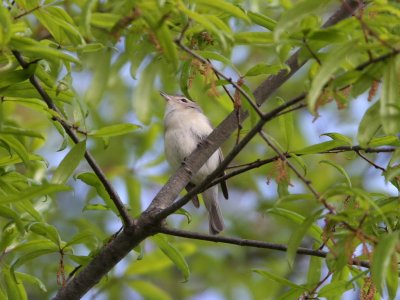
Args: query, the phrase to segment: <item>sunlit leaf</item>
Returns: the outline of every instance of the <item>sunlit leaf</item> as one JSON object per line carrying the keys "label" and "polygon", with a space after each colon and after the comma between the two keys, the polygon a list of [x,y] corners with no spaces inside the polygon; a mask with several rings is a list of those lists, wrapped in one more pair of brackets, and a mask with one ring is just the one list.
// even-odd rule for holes
{"label": "sunlit leaf", "polygon": [[61,162],[55,171],[53,176],[51,182],[55,184],[62,184],[66,183],[68,179],[72,174],[78,166],[82,159],[85,153],[86,147],[86,142],[84,141],[74,145]]}
{"label": "sunlit leaf", "polygon": [[158,246],[161,250],[177,267],[182,273],[184,278],[184,281],[188,281],[190,274],[189,266],[188,265],[186,261],[181,252],[179,252],[177,248],[168,241],[166,237],[160,234],[159,234],[152,236],[152,240],[155,241]]}
{"label": "sunlit leaf", "polygon": [[126,123],[124,124],[116,124],[108,126],[89,132],[88,133],[89,136],[98,137],[109,137],[128,134],[142,127],[139,125]]}

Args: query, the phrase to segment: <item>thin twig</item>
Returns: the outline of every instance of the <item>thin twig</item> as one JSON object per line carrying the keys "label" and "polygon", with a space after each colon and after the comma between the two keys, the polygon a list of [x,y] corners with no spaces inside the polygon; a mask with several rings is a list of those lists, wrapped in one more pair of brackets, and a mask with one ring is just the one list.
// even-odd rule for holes
{"label": "thin twig", "polygon": [[328,209],[330,213],[334,213],[335,211],[333,207],[329,204],[327,202],[315,189],[312,184],[310,180],[306,179],[297,169],[287,158],[269,139],[265,133],[261,130],[260,130],[259,134],[270,147],[278,154],[279,158],[285,162],[289,167],[297,176],[308,188],[318,201],[319,201]]}
{"label": "thin twig", "polygon": [[[86,150],[84,155],[86,160],[93,170],[96,175],[102,183],[107,192],[114,203],[120,215],[125,226],[132,225],[133,221],[126,208],[121,200],[119,196],[94,158],[88,150]],[[49,108],[56,112],[60,115],[62,115],[60,111],[57,107],[54,102],[49,95],[42,86],[36,76],[33,74],[29,79],[34,88],[35,88]],[[70,125],[65,122],[64,123],[62,119],[58,118],[56,120],[62,125],[68,135],[75,144],[79,143],[80,141],[78,137]],[[12,52],[22,68],[26,69],[29,65],[24,59],[19,51],[13,50]]]}
{"label": "thin twig", "polygon": [[205,64],[208,64],[214,72],[218,74],[227,81],[236,89],[241,93],[251,106],[257,113],[261,118],[263,114],[256,104],[255,104],[250,96],[231,78],[227,76],[223,73],[221,72],[212,65],[210,65],[208,61],[188,47],[183,44],[182,43],[180,39],[179,38],[175,40],[175,42],[180,48],[201,62]]}
{"label": "thin twig", "polygon": [[366,157],[362,154],[361,155],[360,151],[355,151],[357,155],[361,157],[362,159],[366,161],[375,168],[380,170],[385,173],[386,169],[376,164],[372,161]]}
{"label": "thin twig", "polygon": [[[199,233],[176,229],[161,227],[158,232],[173,236],[213,242],[218,243],[232,244],[233,245],[244,246],[274,250],[286,252],[288,247],[286,245],[264,242],[264,241],[244,239],[240,238],[232,237],[228,237],[213,235]],[[327,256],[328,252],[320,250],[316,250],[300,247],[296,251],[297,254],[313,256],[324,258]],[[361,261],[357,259],[354,259],[350,262],[354,265],[361,266],[366,268],[370,268],[369,262]]]}
{"label": "thin twig", "polygon": [[[270,158],[262,160],[258,159],[252,162],[244,164],[231,166],[226,169],[235,168],[239,168],[239,169],[232,171],[228,173],[223,176],[219,177],[213,181],[208,185],[204,188],[207,189],[211,187],[238,175],[246,172],[253,169],[258,168],[262,166],[273,162],[279,159],[279,155],[277,155]],[[326,151],[322,151],[315,154],[333,154],[345,152],[359,152],[361,151],[367,153],[390,153],[395,151],[396,149],[391,147],[383,148],[364,148],[360,146],[340,146],[342,147],[337,147]],[[287,159],[288,158],[292,157],[290,153],[283,153]],[[303,156],[309,154],[302,154],[300,153],[298,154],[294,153],[298,156]]]}

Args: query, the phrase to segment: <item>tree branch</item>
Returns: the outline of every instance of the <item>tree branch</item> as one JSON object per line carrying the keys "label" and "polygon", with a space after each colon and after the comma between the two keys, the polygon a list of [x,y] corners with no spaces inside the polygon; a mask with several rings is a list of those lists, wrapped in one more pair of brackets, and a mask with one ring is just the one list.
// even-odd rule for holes
{"label": "tree branch", "polygon": [[[220,236],[204,234],[182,230],[167,228],[163,227],[158,230],[158,232],[173,236],[175,236],[192,239],[207,241],[218,243],[232,244],[233,245],[244,246],[274,250],[286,252],[287,250],[287,246],[280,244],[270,243],[257,240],[241,239],[242,238]],[[296,252],[297,254],[320,257],[325,258],[329,252],[299,247]],[[367,268],[371,268],[369,262],[361,261],[357,259],[353,259],[350,264],[360,266]]]}

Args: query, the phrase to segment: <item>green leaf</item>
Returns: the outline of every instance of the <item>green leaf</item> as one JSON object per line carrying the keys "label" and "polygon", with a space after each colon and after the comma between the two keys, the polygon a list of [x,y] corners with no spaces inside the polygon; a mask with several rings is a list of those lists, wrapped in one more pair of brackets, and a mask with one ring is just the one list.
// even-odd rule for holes
{"label": "green leaf", "polygon": [[290,31],[293,27],[296,31],[300,27],[299,24],[304,18],[308,17],[313,14],[319,14],[320,10],[330,1],[326,0],[303,0],[297,2],[292,8],[284,12],[280,17],[274,31],[274,36],[275,40],[280,40],[283,33]]}
{"label": "green leaf", "polygon": [[246,72],[244,76],[246,77],[251,76],[256,76],[265,74],[269,75],[273,75],[279,73],[284,67],[281,65],[270,65],[264,64],[260,63],[262,64],[258,64],[252,67]]}
{"label": "green leaf", "polygon": [[400,133],[400,91],[399,80],[400,74],[399,70],[400,66],[400,59],[396,57],[389,60],[384,70],[383,79],[382,91],[380,103],[380,114],[384,132],[387,134],[394,135]]}
{"label": "green leaf", "polygon": [[114,203],[110,197],[104,186],[97,176],[93,173],[87,172],[86,173],[82,173],[77,176],[76,177],[76,178],[93,187],[96,189],[97,193],[104,201],[108,208],[112,210],[116,216],[117,215],[119,218],[119,213]]}
{"label": "green leaf", "polygon": [[71,43],[74,45],[84,44],[84,40],[78,29],[73,22],[72,18],[68,14],[63,8],[54,6],[48,6],[42,8],[39,10],[35,10],[34,13],[36,17],[39,21],[51,34],[58,43],[61,44]]}
{"label": "green leaf", "polygon": [[186,97],[191,98],[189,92],[189,87],[191,71],[192,61],[193,60],[189,59],[185,61],[184,61],[182,65],[181,74],[179,84],[180,82],[180,88],[182,92]]}
{"label": "green leaf", "polygon": [[8,267],[4,267],[3,269],[2,267],[2,273],[6,290],[6,291],[8,298],[6,299],[19,300],[27,300],[28,298],[24,287],[21,283],[17,282],[15,276],[13,276],[13,272]]}
{"label": "green leaf", "polygon": [[43,282],[38,278],[32,275],[25,273],[19,272],[15,272],[16,278],[20,281],[26,282],[36,286],[40,288],[43,292],[47,292],[47,290]]}
{"label": "green leaf", "polygon": [[178,52],[177,50],[169,29],[168,28],[165,22],[162,25],[157,27],[155,31],[156,35],[164,54],[168,61],[172,64],[173,68],[173,70],[177,70],[179,65]]}
{"label": "green leaf", "polygon": [[302,149],[291,151],[292,152],[298,155],[299,154],[314,154],[322,152],[325,152],[341,146],[346,146],[347,144],[342,141],[336,140],[331,140],[333,141],[328,141],[313,145],[307,147]]}
{"label": "green leaf", "polygon": [[368,146],[372,148],[388,145],[399,145],[399,138],[396,136],[385,136],[381,137],[377,137],[372,139],[368,144]]}
{"label": "green leaf", "polygon": [[274,43],[273,37],[271,32],[239,32],[234,34],[234,38],[235,42],[237,45],[244,44],[244,45],[249,44],[266,44],[270,45]]}
{"label": "green leaf", "polygon": [[0,134],[0,141],[4,142],[9,148],[19,156],[24,163],[25,165],[29,165],[29,154],[25,147],[18,139],[13,136],[10,135]]}
{"label": "green leaf", "polygon": [[[16,155],[9,155],[11,156],[0,157],[0,167],[17,164],[23,162],[20,156]],[[29,154],[28,159],[30,161],[42,161],[45,160],[41,157],[37,155],[33,154]]]}
{"label": "green leaf", "polygon": [[12,31],[11,32],[12,24],[11,17],[10,13],[8,9],[6,9],[5,5],[0,5],[0,48],[2,48],[6,46],[10,40]]}
{"label": "green leaf", "polygon": [[363,117],[359,125],[358,129],[357,138],[361,147],[367,147],[372,139],[377,133],[382,126],[380,118],[377,118],[380,108],[380,102],[377,102],[371,106],[366,112]]}
{"label": "green leaf", "polygon": [[290,287],[297,290],[306,290],[306,288],[300,285],[298,285],[280,276],[276,275],[276,273],[273,273],[265,270],[253,269],[253,273],[254,272],[277,283],[282,285]]}
{"label": "green leaf", "polygon": [[10,195],[0,195],[0,204],[3,204],[19,202],[26,200],[29,200],[47,195],[58,192],[68,191],[71,190],[71,187],[63,185],[49,184],[44,184],[42,185],[29,187],[23,190]]}
{"label": "green leaf", "polygon": [[111,30],[115,25],[121,18],[122,17],[118,14],[109,13],[93,12],[90,20],[90,24],[95,27],[103,28],[109,30]]}
{"label": "green leaf", "polygon": [[108,81],[109,81],[111,60],[112,52],[110,48],[106,48],[102,51],[99,51],[93,54],[93,59],[96,59],[101,62],[101,64],[97,64],[95,69],[91,83],[84,96],[84,101],[94,105],[97,105],[100,101],[107,87]]}
{"label": "green leaf", "polygon": [[399,232],[392,232],[394,233],[386,234],[381,237],[374,250],[373,255],[371,269],[371,273],[372,279],[374,283],[380,294],[382,296],[385,294],[383,292],[384,284],[387,273],[392,271],[390,267],[391,257],[395,253],[396,249],[396,245],[399,238]]}
{"label": "green leaf", "polygon": [[237,17],[246,21],[250,21],[248,17],[243,10],[242,10],[236,6],[226,1],[220,0],[215,0],[211,1],[207,0],[195,0],[192,2],[199,4],[200,6],[204,6],[209,7],[215,9],[219,12],[225,12],[229,16]]}
{"label": "green leaf", "polygon": [[185,259],[181,253],[172,244],[168,242],[167,238],[165,237],[161,234],[157,234],[157,235],[152,236],[152,240],[156,243],[161,250],[176,266],[182,273],[185,282],[189,280],[190,272],[189,267]]}
{"label": "green leaf", "polygon": [[81,161],[85,153],[86,149],[86,142],[82,141],[74,145],[72,148],[63,159],[55,171],[53,176],[51,182],[55,184],[62,184],[66,183],[69,177],[70,177]]}
{"label": "green leaf", "polygon": [[[308,271],[307,276],[307,283],[313,285],[317,284],[320,282],[322,266],[323,258],[315,256],[310,256]],[[314,242],[313,249],[317,249],[321,246],[316,242]]]}
{"label": "green leaf", "polygon": [[27,230],[29,230],[48,239],[53,242],[53,243],[59,247],[60,247],[61,243],[61,239],[56,228],[52,225],[46,223],[40,222],[35,222],[28,225]]}
{"label": "green leaf", "polygon": [[322,163],[330,165],[336,169],[340,173],[345,177],[347,184],[349,187],[353,187],[352,186],[351,180],[344,168],[340,165],[333,161],[327,160],[321,160],[320,163]]}
{"label": "green leaf", "polygon": [[24,227],[19,214],[15,211],[7,206],[3,205],[0,205],[0,216],[4,218],[10,219],[14,221],[19,231],[22,233],[24,232]]}
{"label": "green leaf", "polygon": [[327,82],[331,79],[333,74],[340,68],[341,64],[346,58],[352,52],[354,47],[353,43],[347,43],[330,51],[328,55],[322,64],[317,73],[314,77],[311,86],[310,90],[307,96],[307,100],[308,106],[311,112],[315,114],[317,109],[316,105],[321,92]]}
{"label": "green leaf", "polygon": [[[173,265],[172,259],[169,259],[159,248],[151,253],[146,253],[141,260],[137,260],[128,267],[125,273],[126,276],[135,275],[154,274],[154,272],[160,271],[165,269]],[[183,256],[187,257],[191,255],[196,252],[196,246],[192,243],[180,243],[176,245],[179,251]]]}
{"label": "green leaf", "polygon": [[42,134],[35,130],[26,129],[12,126],[4,125],[0,127],[0,135],[2,134],[6,134],[18,136],[23,136],[34,137],[42,139],[44,139],[44,137]]}
{"label": "green leaf", "polygon": [[344,280],[339,280],[328,284],[324,286],[319,290],[318,295],[320,297],[327,298],[331,299],[332,297],[341,296],[347,291],[353,288],[353,287],[352,283]]}
{"label": "green leaf", "polygon": [[339,133],[323,133],[325,134],[321,134],[321,136],[327,136],[331,138],[334,140],[340,141],[349,146],[353,145],[352,144],[352,140],[346,136],[343,135]]}
{"label": "green leaf", "polygon": [[[276,208],[269,209],[265,212],[270,213],[279,216],[283,217],[288,220],[292,221],[298,225],[302,225],[306,218],[297,213],[284,209],[274,207]],[[307,233],[309,235],[317,241],[321,243],[322,243],[322,238],[323,232],[321,228],[317,225],[313,224],[308,228]]]}
{"label": "green leaf", "polygon": [[204,58],[207,59],[209,59],[219,61],[229,66],[232,66],[232,64],[231,60],[220,54],[216,52],[208,51],[201,51],[199,50],[195,52]]}
{"label": "green leaf", "polygon": [[310,230],[310,228],[318,217],[321,215],[322,211],[320,210],[315,213],[311,215],[304,219],[304,220],[297,228],[291,236],[288,242],[287,251],[287,259],[290,266],[293,267],[293,265],[297,252],[297,250],[301,243],[304,237]]}
{"label": "green leaf", "polygon": [[129,286],[143,297],[143,299],[150,300],[172,300],[172,299],[166,292],[156,285],[149,281],[139,280],[130,280],[128,283]]}
{"label": "green leaf", "polygon": [[140,125],[133,124],[127,123],[123,123],[125,124],[116,124],[100,128],[101,129],[94,130],[90,132],[88,132],[88,136],[90,136],[100,138],[116,136],[123,135],[130,133],[141,127]]}
{"label": "green leaf", "polygon": [[1,73],[0,82],[0,88],[6,87],[16,83],[24,81],[31,77],[34,73],[36,68],[36,64],[32,64],[27,67],[29,68],[18,70],[12,70],[4,72]]}
{"label": "green leaf", "polygon": [[275,29],[277,22],[271,18],[268,17],[262,14],[249,11],[248,10],[247,14],[251,21],[258,25],[259,25],[271,31],[272,31]]}
{"label": "green leaf", "polygon": [[200,24],[204,26],[204,28],[213,33],[217,35],[222,45],[222,48],[226,48],[227,43],[226,40],[226,35],[223,34],[224,32],[218,29],[213,22],[210,21],[209,16],[210,15],[202,15],[198,13],[187,8],[183,3],[179,2],[178,3],[177,5],[179,10],[189,18]]}
{"label": "green leaf", "polygon": [[74,57],[54,48],[52,48],[34,40],[29,38],[21,37],[17,36],[13,36],[11,39],[10,44],[13,48],[17,49],[23,53],[31,54],[37,57],[52,60],[56,60],[56,61],[60,59],[66,61],[73,62],[80,65],[80,61]]}
{"label": "green leaf", "polygon": [[74,236],[66,243],[65,243],[64,247],[66,247],[79,244],[91,245],[92,248],[96,247],[98,241],[96,237],[92,231],[86,230],[84,230],[79,232]]}
{"label": "green leaf", "polygon": [[141,122],[145,124],[149,124],[152,113],[151,105],[154,105],[154,101],[152,101],[153,83],[155,79],[158,72],[158,65],[153,61],[141,72],[138,84],[134,92],[133,103],[134,111]]}

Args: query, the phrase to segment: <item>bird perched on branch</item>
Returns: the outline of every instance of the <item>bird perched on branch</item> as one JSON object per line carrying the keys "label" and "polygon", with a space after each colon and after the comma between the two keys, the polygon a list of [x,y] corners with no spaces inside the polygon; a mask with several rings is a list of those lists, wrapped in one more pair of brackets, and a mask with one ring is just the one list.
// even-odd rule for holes
{"label": "bird perched on branch", "polygon": [[[183,96],[177,95],[171,95],[161,92],[160,94],[164,97],[167,102],[164,119],[164,125],[165,129],[164,138],[165,154],[168,162],[174,170],[178,169],[187,157],[195,150],[199,143],[206,139],[213,130],[210,122],[197,104]],[[217,234],[224,229],[224,222],[218,202],[218,186],[214,185],[202,193],[204,202],[209,215],[209,229],[211,234]],[[187,189],[199,184],[218,167],[223,158],[221,149],[216,150],[209,159],[191,179],[191,184],[188,185]],[[224,197],[228,200],[228,190],[225,182],[221,182],[221,187]],[[196,207],[199,207],[197,196],[193,201]]]}

